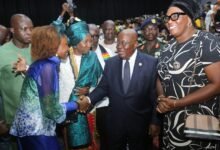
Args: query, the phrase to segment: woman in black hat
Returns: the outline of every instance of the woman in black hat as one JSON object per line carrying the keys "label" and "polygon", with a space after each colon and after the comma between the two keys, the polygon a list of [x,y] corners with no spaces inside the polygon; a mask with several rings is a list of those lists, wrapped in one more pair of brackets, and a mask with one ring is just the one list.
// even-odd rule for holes
{"label": "woman in black hat", "polygon": [[170,33],[174,38],[164,47],[161,53],[161,57],[159,58],[158,69],[161,85],[160,91],[165,91],[160,93],[159,92],[157,111],[160,113],[164,113],[163,134],[161,145],[164,150],[172,149],[183,150],[200,149],[219,150],[219,145],[218,141],[191,139],[185,137],[183,129],[184,129],[184,121],[187,114],[204,114],[217,116],[218,112],[218,100],[220,92],[220,43],[214,35],[210,33],[201,31],[196,29],[194,21],[200,14],[200,8],[195,0],[174,0],[171,4],[167,11],[164,21]]}

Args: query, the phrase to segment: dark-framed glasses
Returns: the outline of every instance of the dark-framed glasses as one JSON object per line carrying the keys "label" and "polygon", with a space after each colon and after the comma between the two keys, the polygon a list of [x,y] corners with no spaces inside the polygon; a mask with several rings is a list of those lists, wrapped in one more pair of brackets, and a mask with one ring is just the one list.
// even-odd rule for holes
{"label": "dark-framed glasses", "polygon": [[92,38],[94,39],[94,38],[98,39],[99,37],[99,35],[91,35]]}
{"label": "dark-framed glasses", "polygon": [[177,21],[178,20],[180,15],[186,15],[186,13],[182,12],[176,12],[174,13],[173,13],[169,16],[166,15],[164,18],[164,23],[166,23],[171,19],[173,21]]}

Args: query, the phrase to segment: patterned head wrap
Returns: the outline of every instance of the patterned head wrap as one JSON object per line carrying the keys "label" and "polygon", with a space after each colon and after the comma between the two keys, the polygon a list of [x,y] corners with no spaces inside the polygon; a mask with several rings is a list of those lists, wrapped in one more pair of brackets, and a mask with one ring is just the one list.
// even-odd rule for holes
{"label": "patterned head wrap", "polygon": [[87,22],[81,21],[74,23],[67,27],[66,32],[66,34],[69,39],[69,43],[71,46],[75,46],[81,42],[89,33],[88,25],[85,23]]}

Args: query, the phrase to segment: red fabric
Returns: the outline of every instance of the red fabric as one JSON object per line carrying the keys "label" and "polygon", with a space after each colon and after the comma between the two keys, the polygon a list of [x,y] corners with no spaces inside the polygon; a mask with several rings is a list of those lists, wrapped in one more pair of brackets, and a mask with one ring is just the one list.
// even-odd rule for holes
{"label": "red fabric", "polygon": [[95,133],[95,115],[90,113],[86,115],[88,116],[87,117],[89,126],[90,133],[92,138],[92,142],[91,146],[89,146],[88,150],[99,150],[96,142],[94,137]]}

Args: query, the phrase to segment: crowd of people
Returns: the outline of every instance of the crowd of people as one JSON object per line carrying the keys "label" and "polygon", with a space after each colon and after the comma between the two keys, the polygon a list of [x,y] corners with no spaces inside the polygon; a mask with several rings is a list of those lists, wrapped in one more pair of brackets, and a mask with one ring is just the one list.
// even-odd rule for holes
{"label": "crowd of people", "polygon": [[[125,21],[119,20],[105,20],[101,26],[83,21],[75,16],[73,6],[67,3],[62,4],[62,11],[56,20],[52,21],[49,25],[34,27],[32,19],[23,14],[14,14],[10,21],[10,29],[0,24],[0,150],[119,150],[195,150],[199,149],[210,150],[220,150],[220,142],[215,140],[201,140],[197,138],[187,138],[184,133],[184,122],[188,114],[202,114],[220,117],[220,69],[220,46],[219,31],[220,23],[220,1],[214,4],[207,2],[203,8],[195,0],[173,0],[166,12],[159,15],[145,15],[134,18],[130,18]],[[64,20],[64,15],[68,15],[70,19]]]}

